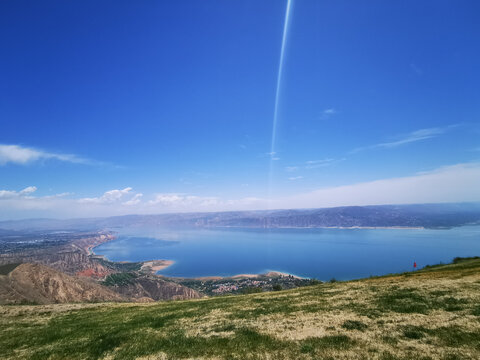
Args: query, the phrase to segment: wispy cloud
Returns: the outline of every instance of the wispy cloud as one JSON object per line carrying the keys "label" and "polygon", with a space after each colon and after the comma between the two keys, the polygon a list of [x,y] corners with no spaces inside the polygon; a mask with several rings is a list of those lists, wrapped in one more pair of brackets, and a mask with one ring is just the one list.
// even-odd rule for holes
{"label": "wispy cloud", "polygon": [[280,157],[277,156],[277,152],[273,151],[272,152],[268,152],[264,154],[269,157],[272,161],[276,161],[280,160]]}
{"label": "wispy cloud", "polygon": [[300,180],[304,178],[303,176],[296,176],[294,177],[289,177],[288,180],[293,181]]}
{"label": "wispy cloud", "polygon": [[420,129],[399,137],[397,137],[397,140],[386,142],[384,142],[373,145],[362,147],[356,148],[349,153],[355,153],[366,150],[370,149],[383,148],[393,148],[407,144],[434,138],[445,133],[452,128],[458,125],[451,125],[451,126],[440,128],[440,127]]}
{"label": "wispy cloud", "polygon": [[329,166],[330,165],[333,163],[342,160],[337,160],[330,158],[325,158],[327,159],[315,160],[311,160],[306,162],[305,169],[312,169]]}
{"label": "wispy cloud", "polygon": [[396,141],[382,143],[375,145],[378,147],[390,148],[395,147],[413,142],[415,142],[432,138],[445,133],[447,129],[445,128],[428,128],[426,129],[421,129],[413,132],[409,134],[405,137]]}
{"label": "wispy cloud", "polygon": [[15,164],[24,165],[44,160],[55,160],[65,162],[88,165],[101,165],[104,163],[80,157],[73,154],[66,154],[50,152],[38,149],[16,145],[6,144],[0,144],[0,165],[5,165],[9,163]]}
{"label": "wispy cloud", "polygon": [[335,163],[346,160],[346,158],[337,159],[329,158],[324,158],[326,159],[312,160],[306,161],[306,162],[300,165],[293,166],[289,166],[285,167],[285,171],[288,172],[294,172],[300,170],[307,170],[325,167],[332,165]]}
{"label": "wispy cloud", "polygon": [[321,119],[327,119],[338,113],[338,111],[336,109],[332,108],[326,108],[328,109],[324,109],[321,113]]}

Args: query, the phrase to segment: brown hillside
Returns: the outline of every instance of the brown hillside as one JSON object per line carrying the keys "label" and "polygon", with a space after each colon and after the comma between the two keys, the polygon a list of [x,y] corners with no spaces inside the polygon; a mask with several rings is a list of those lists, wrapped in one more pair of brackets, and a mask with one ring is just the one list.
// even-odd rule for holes
{"label": "brown hillside", "polygon": [[192,289],[173,282],[164,280],[158,276],[152,275],[144,275],[134,280],[127,284],[113,287],[115,291],[134,300],[140,300],[145,298],[149,298],[157,301],[160,300],[181,300],[201,298],[202,296],[196,291]]}
{"label": "brown hillside", "polygon": [[43,304],[54,303],[88,302],[105,301],[120,301],[125,300],[125,298],[105,287],[95,283],[87,279],[67,275],[44,265],[26,263],[18,266],[6,275],[0,275],[0,304],[10,304],[33,303]]}

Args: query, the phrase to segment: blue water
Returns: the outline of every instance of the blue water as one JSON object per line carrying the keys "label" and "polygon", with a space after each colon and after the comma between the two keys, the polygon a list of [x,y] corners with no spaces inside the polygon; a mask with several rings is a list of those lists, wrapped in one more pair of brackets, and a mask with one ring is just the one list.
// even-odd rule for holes
{"label": "blue water", "polygon": [[97,246],[94,253],[104,255],[112,261],[142,261],[156,259],[175,260],[174,264],[158,273],[166,276],[183,277],[216,276],[228,276],[244,273],[262,273],[272,270],[284,272],[304,277],[325,280],[333,278],[344,280],[412,270],[414,260],[420,268],[428,264],[447,262],[458,256],[480,256],[480,226],[471,226],[444,230],[408,229],[231,229],[211,230],[207,229],[181,230],[150,228],[121,229],[117,240]]}

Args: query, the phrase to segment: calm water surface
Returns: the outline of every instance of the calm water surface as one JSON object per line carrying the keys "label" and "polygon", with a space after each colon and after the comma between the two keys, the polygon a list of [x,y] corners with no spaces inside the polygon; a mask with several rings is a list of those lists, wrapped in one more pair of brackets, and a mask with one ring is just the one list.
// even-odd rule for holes
{"label": "calm water surface", "polygon": [[173,265],[163,270],[159,274],[176,277],[227,276],[244,273],[262,273],[272,270],[280,271],[304,277],[326,280],[333,278],[344,280],[412,270],[414,260],[419,267],[440,262],[450,262],[455,256],[480,256],[480,226],[470,226],[444,230],[403,229],[213,229],[176,230],[155,228],[114,229],[120,233],[117,240],[95,247],[95,253],[102,255],[113,261],[142,261],[156,259],[167,259],[176,261]]}

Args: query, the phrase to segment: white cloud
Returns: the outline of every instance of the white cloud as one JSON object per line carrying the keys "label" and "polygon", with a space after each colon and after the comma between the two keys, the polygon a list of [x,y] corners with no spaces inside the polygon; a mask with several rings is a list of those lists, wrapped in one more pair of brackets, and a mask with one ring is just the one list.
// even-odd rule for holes
{"label": "white cloud", "polygon": [[303,176],[298,176],[294,177],[289,177],[288,180],[293,181],[303,179]]}
{"label": "white cloud", "polygon": [[86,203],[107,204],[111,204],[116,202],[120,200],[126,195],[132,191],[132,187],[128,187],[122,190],[116,190],[118,189],[108,191],[103,194],[103,195],[99,197],[89,198],[82,198],[78,200],[81,203]]}
{"label": "white cloud", "polygon": [[143,194],[142,193],[138,193],[134,195],[134,197],[129,200],[122,203],[124,205],[130,206],[132,205],[136,205],[140,203],[143,196]]}
{"label": "white cloud", "polygon": [[37,187],[33,186],[28,186],[28,187],[20,191],[20,194],[23,195],[27,195],[32,193],[36,191],[37,189]]}
{"label": "white cloud", "polygon": [[20,191],[8,190],[0,190],[0,200],[3,199],[8,199],[22,197],[28,196],[30,194],[36,191],[38,189],[34,186],[30,186]]}
{"label": "white cloud", "polygon": [[298,170],[298,166],[287,166],[286,168],[285,166],[285,171],[289,172],[293,172]]}
{"label": "white cloud", "polygon": [[183,201],[183,195],[179,194],[156,194],[153,200],[150,200],[148,203],[152,205],[161,204],[168,205],[177,203],[181,201]]}
{"label": "white cloud", "polygon": [[72,154],[68,154],[54,153],[32,148],[24,147],[17,145],[0,144],[0,165],[5,165],[9,163],[24,165],[38,161],[53,159],[60,161],[81,164],[93,165],[101,163],[79,157]]}

